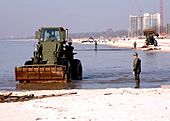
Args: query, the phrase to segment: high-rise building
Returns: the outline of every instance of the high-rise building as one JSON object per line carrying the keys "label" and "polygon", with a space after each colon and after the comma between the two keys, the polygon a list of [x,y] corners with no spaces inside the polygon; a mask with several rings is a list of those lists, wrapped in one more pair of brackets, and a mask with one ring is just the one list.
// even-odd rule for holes
{"label": "high-rise building", "polygon": [[167,26],[167,33],[169,37],[170,35],[170,23],[168,23]]}
{"label": "high-rise building", "polygon": [[141,36],[142,35],[143,25],[143,17],[141,16],[131,16],[130,14],[130,32],[129,33],[131,37]]}
{"label": "high-rise building", "polygon": [[143,34],[143,30],[151,28],[155,29],[157,33],[160,33],[160,15],[159,13],[153,14],[152,15],[147,13],[146,13],[142,16],[134,16],[130,15],[130,24],[129,33],[130,37],[135,37],[144,35]]}
{"label": "high-rise building", "polygon": [[160,14],[158,13],[150,15],[151,14],[145,13],[143,19],[143,27],[144,31],[146,29],[152,28],[155,29],[157,33],[160,33]]}

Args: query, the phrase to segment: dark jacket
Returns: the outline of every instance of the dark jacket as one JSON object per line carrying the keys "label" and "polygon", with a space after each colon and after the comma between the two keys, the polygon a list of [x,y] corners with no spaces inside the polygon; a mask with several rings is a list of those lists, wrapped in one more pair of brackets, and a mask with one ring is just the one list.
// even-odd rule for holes
{"label": "dark jacket", "polygon": [[139,58],[135,58],[133,64],[133,71],[137,72],[138,73],[142,72],[141,71],[141,60]]}

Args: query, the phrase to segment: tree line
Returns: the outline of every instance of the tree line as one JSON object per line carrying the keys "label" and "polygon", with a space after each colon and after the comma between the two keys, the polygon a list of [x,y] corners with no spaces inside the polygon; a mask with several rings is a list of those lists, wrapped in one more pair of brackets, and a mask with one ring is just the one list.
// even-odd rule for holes
{"label": "tree line", "polygon": [[75,33],[70,33],[69,36],[70,37],[74,39],[79,38],[90,38],[88,37],[98,38],[102,37],[106,38],[121,37],[127,37],[128,35],[128,31],[126,30],[120,30],[114,31],[111,29],[107,29],[106,31],[100,32],[89,32]]}

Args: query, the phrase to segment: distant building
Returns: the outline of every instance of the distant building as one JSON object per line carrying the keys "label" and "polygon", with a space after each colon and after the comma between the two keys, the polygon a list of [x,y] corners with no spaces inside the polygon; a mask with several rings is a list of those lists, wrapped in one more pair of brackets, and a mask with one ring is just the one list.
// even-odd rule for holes
{"label": "distant building", "polygon": [[167,33],[169,37],[170,35],[170,23],[168,24],[167,25]]}
{"label": "distant building", "polygon": [[156,33],[160,33],[160,15],[159,13],[153,14],[152,15],[147,13],[146,13],[142,16],[134,16],[130,15],[130,21],[129,36],[131,37],[135,37],[142,36],[143,34],[143,30],[151,28],[153,28],[158,32]]}
{"label": "distant building", "polygon": [[147,13],[145,15],[144,13],[143,24],[144,22],[143,26],[144,25],[143,29],[146,30],[144,29],[154,28],[158,34],[159,32],[160,34],[160,14],[158,13],[151,15]]}
{"label": "distant building", "polygon": [[129,33],[130,37],[134,37],[141,36],[143,33],[143,17],[141,16],[130,16],[130,29]]}

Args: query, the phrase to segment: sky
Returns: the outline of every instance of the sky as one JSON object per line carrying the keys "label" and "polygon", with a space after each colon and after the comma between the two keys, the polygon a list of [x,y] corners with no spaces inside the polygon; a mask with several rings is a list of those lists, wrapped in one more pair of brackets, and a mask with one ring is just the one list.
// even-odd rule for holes
{"label": "sky", "polygon": [[[100,32],[105,30],[111,28],[115,31],[118,30],[123,30],[121,29],[127,30],[129,26],[129,15],[140,15],[141,12],[154,13],[159,12],[159,0],[0,0],[0,38],[5,37],[12,35],[15,37],[23,37],[34,36],[35,31],[41,27],[46,26],[62,26],[69,29],[69,33],[90,32]],[[164,23],[170,22],[170,0],[164,0]]]}

